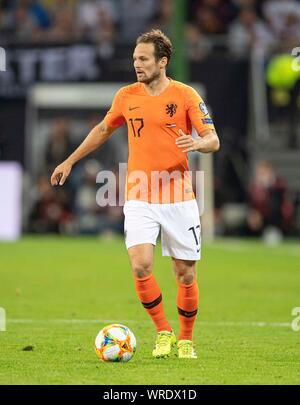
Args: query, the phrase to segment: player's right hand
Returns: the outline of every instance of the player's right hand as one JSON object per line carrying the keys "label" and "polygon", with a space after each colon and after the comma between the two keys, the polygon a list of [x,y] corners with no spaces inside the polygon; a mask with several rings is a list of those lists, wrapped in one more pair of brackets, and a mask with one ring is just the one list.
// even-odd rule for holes
{"label": "player's right hand", "polygon": [[64,162],[57,166],[54,171],[51,177],[51,185],[54,186],[58,185],[62,186],[64,184],[72,169],[72,165],[70,164],[66,161],[64,161]]}

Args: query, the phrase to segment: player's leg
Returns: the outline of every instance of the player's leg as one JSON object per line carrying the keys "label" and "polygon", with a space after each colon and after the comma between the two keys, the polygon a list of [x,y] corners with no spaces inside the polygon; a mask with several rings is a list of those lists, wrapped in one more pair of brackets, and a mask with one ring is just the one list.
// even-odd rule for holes
{"label": "player's leg", "polygon": [[165,315],[163,307],[161,291],[152,272],[153,266],[154,246],[151,244],[140,244],[132,247],[128,249],[128,253],[131,266],[133,273],[135,284],[135,288],[138,296],[142,304],[150,316],[156,328],[158,333],[154,350],[153,351],[153,356],[158,358],[161,357],[167,357],[171,352],[172,346],[176,343],[176,339],[171,327]]}
{"label": "player's leg", "polygon": [[180,325],[178,339],[178,353],[181,358],[197,358],[193,345],[193,331],[198,309],[198,286],[196,276],[196,261],[172,258],[173,267],[176,277],[178,287],[177,300],[177,306]]}
{"label": "player's leg", "polygon": [[155,325],[158,332],[163,331],[171,331],[172,329],[166,318],[163,308],[162,299],[162,294],[160,289],[152,272],[153,266],[154,246],[151,244],[140,244],[132,247],[128,249],[128,253],[134,279],[136,292],[142,304],[150,316]]}
{"label": "player's leg", "polygon": [[192,358],[196,357],[193,347],[192,340],[193,331],[198,307],[198,287],[196,279],[196,261],[200,259],[201,244],[200,233],[200,219],[197,204],[195,200],[180,203],[166,204],[162,209],[162,220],[161,224],[162,232],[162,245],[163,255],[167,256],[171,256],[177,280],[178,288],[177,303],[180,325],[178,347],[178,351],[179,357]]}
{"label": "player's leg", "polygon": [[126,245],[128,250],[129,258],[133,274],[137,294],[142,304],[150,316],[156,327],[158,334],[156,346],[152,354],[156,357],[164,357],[170,353],[171,346],[176,340],[171,327],[167,320],[163,309],[162,296],[161,291],[152,272],[153,268],[154,247],[159,231],[160,227],[155,217],[155,213],[147,203],[136,201],[129,201],[124,205]]}

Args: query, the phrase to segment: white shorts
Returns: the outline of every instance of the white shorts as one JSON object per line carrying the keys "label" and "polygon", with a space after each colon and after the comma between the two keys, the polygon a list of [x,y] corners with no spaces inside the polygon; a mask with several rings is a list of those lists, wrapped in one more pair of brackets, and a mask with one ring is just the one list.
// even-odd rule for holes
{"label": "white shorts", "polygon": [[178,259],[189,260],[199,260],[201,255],[201,231],[200,218],[197,204],[195,199],[187,201],[168,204],[151,204],[147,202],[132,200],[125,202],[124,209],[125,219],[124,228],[126,248],[128,249],[133,246],[146,243],[150,243],[156,246],[156,241],[161,229],[161,234],[162,252],[163,256],[170,256]]}

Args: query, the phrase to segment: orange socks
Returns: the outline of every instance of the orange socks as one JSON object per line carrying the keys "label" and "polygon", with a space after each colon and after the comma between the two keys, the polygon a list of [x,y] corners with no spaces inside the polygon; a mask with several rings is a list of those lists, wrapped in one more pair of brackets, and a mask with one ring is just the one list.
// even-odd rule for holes
{"label": "orange socks", "polygon": [[152,319],[156,327],[157,331],[172,331],[171,327],[165,316],[162,303],[162,295],[159,287],[152,273],[151,275],[144,278],[138,278],[134,277],[135,283],[135,287],[139,298],[142,304]]}
{"label": "orange socks", "polygon": [[[150,316],[155,325],[158,332],[163,330],[172,331],[172,329],[164,313],[162,302],[162,294],[153,274],[151,272],[151,275],[144,278],[134,278],[135,282],[135,287],[139,298],[142,304]],[[188,285],[182,284],[177,280],[178,287],[177,304],[180,324],[178,340],[192,340],[193,336],[193,329],[196,318],[198,307],[198,285],[196,279],[192,284]]]}
{"label": "orange socks", "polygon": [[192,340],[194,323],[195,323],[198,306],[198,285],[196,279],[192,284],[188,285],[182,284],[177,280],[178,287],[177,302],[177,306],[179,317],[180,324],[178,340]]}

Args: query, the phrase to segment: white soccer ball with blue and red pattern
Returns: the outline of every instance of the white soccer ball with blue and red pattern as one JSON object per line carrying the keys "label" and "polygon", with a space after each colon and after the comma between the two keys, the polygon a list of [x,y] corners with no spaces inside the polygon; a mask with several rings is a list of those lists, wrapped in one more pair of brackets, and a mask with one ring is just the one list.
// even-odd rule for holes
{"label": "white soccer ball with blue and red pattern", "polygon": [[123,325],[119,324],[111,324],[101,329],[96,338],[95,343],[95,350],[98,357],[101,361],[114,362],[126,362],[130,360],[133,356],[136,350],[136,339],[134,335],[129,328]]}

